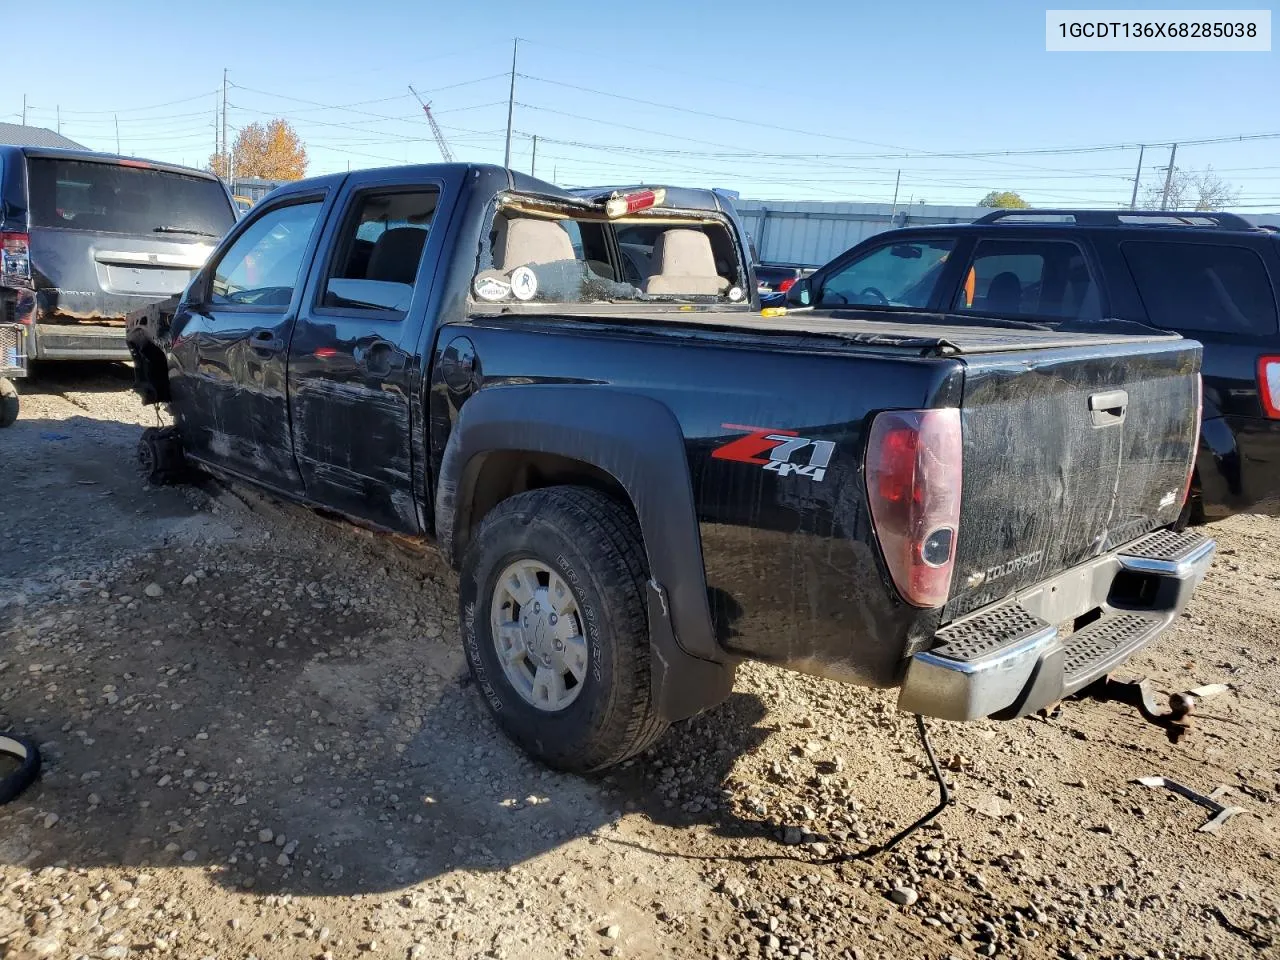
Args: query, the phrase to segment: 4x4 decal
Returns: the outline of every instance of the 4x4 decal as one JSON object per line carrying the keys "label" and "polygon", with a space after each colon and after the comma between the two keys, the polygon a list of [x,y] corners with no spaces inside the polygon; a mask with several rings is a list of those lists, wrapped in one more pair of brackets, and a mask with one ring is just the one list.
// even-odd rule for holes
{"label": "4x4 decal", "polygon": [[[723,430],[744,431],[748,434],[717,448],[712,452],[712,458],[759,465],[784,477],[792,475],[805,476],[817,481],[822,481],[835,448],[834,442],[800,437],[793,431],[722,423]],[[793,455],[808,451],[807,462],[792,462]]]}

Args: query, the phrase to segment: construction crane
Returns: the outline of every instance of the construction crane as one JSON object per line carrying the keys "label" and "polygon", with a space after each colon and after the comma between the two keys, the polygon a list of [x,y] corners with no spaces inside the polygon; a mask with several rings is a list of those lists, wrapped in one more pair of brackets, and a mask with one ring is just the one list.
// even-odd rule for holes
{"label": "construction crane", "polygon": [[408,88],[421,105],[431,129],[441,154],[445,162],[454,162],[454,157],[437,122],[431,112],[429,103],[423,100],[410,84]]}

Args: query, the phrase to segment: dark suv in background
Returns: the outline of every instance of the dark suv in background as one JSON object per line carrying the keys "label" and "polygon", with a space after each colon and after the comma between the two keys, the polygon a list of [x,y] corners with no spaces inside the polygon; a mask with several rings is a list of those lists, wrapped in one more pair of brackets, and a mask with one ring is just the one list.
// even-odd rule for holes
{"label": "dark suv in background", "polygon": [[902,312],[926,310],[1006,319],[1012,327],[1066,319],[1091,320],[1118,318],[1174,331],[1203,343],[1203,417],[1198,463],[1184,517],[1195,520],[1255,509],[1270,500],[1268,512],[1280,512],[1280,331],[1277,326],[1277,303],[1280,298],[1280,232],[1254,226],[1235,214],[1128,211],[999,210],[972,223],[894,230],[874,235],[795,284],[787,293],[788,306],[856,307]]}
{"label": "dark suv in background", "polygon": [[124,320],[127,313],[182,291],[236,217],[230,193],[213,174],[183,167],[85,151],[0,145],[0,323],[24,323],[31,359],[128,359]]}

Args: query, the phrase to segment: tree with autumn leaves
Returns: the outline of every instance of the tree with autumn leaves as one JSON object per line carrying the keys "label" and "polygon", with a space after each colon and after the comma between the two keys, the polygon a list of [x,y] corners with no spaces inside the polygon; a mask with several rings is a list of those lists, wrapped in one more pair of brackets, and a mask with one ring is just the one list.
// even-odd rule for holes
{"label": "tree with autumn leaves", "polygon": [[[283,118],[275,118],[265,125],[255,122],[242,128],[235,139],[232,149],[234,164],[233,174],[237,177],[249,177],[277,181],[300,180],[305,174],[308,161],[306,150],[292,126]],[[228,175],[227,154],[222,153],[210,156],[209,169],[224,180]]]}

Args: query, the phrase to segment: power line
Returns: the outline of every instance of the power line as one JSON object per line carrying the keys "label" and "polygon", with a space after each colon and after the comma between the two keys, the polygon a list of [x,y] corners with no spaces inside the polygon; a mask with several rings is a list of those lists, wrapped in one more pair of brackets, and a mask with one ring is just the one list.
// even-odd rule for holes
{"label": "power line", "polygon": [[62,111],[63,113],[75,115],[109,115],[115,113],[125,113],[138,112],[170,106],[202,99],[216,94],[216,89],[193,96],[143,107],[121,108],[101,110],[76,111],[72,110]]}
{"label": "power line", "polygon": [[[522,73],[521,78],[630,102],[718,120],[813,137],[861,144],[917,154],[933,158],[955,158],[978,159],[1011,156],[1068,155],[1138,149],[1141,143],[1116,143],[1071,147],[965,151],[934,151],[859,139],[816,131],[794,128],[644,99]],[[1147,140],[1147,146],[1170,146],[1175,142],[1184,145],[1203,145],[1220,143],[1280,139],[1280,131],[1267,133],[1196,138],[1182,138],[1166,141]],[[885,159],[898,158],[898,153],[881,156]],[[873,158],[869,156],[845,155],[851,158]]]}
{"label": "power line", "polygon": [[[387,121],[411,120],[416,119],[416,115],[405,117],[394,117],[357,109],[352,106],[328,104],[313,100],[257,89],[232,82],[231,87],[251,93],[306,104],[317,108],[343,111]],[[447,90],[489,81],[501,77],[506,77],[507,73],[502,73],[458,82],[429,89],[424,88],[423,93],[436,93]],[[387,99],[406,99],[408,94],[403,94],[396,98]]]}
{"label": "power line", "polygon": [[[325,121],[314,119],[306,119],[299,123],[354,130],[367,135],[374,134],[386,138],[388,142],[418,142],[424,138],[399,134],[389,131],[373,131],[362,129],[356,125],[360,121],[346,122]],[[266,111],[234,104],[230,104],[231,108],[268,117],[281,117],[288,118],[291,114]],[[443,129],[473,134],[482,132],[466,128],[456,127],[451,125],[441,124]]]}

